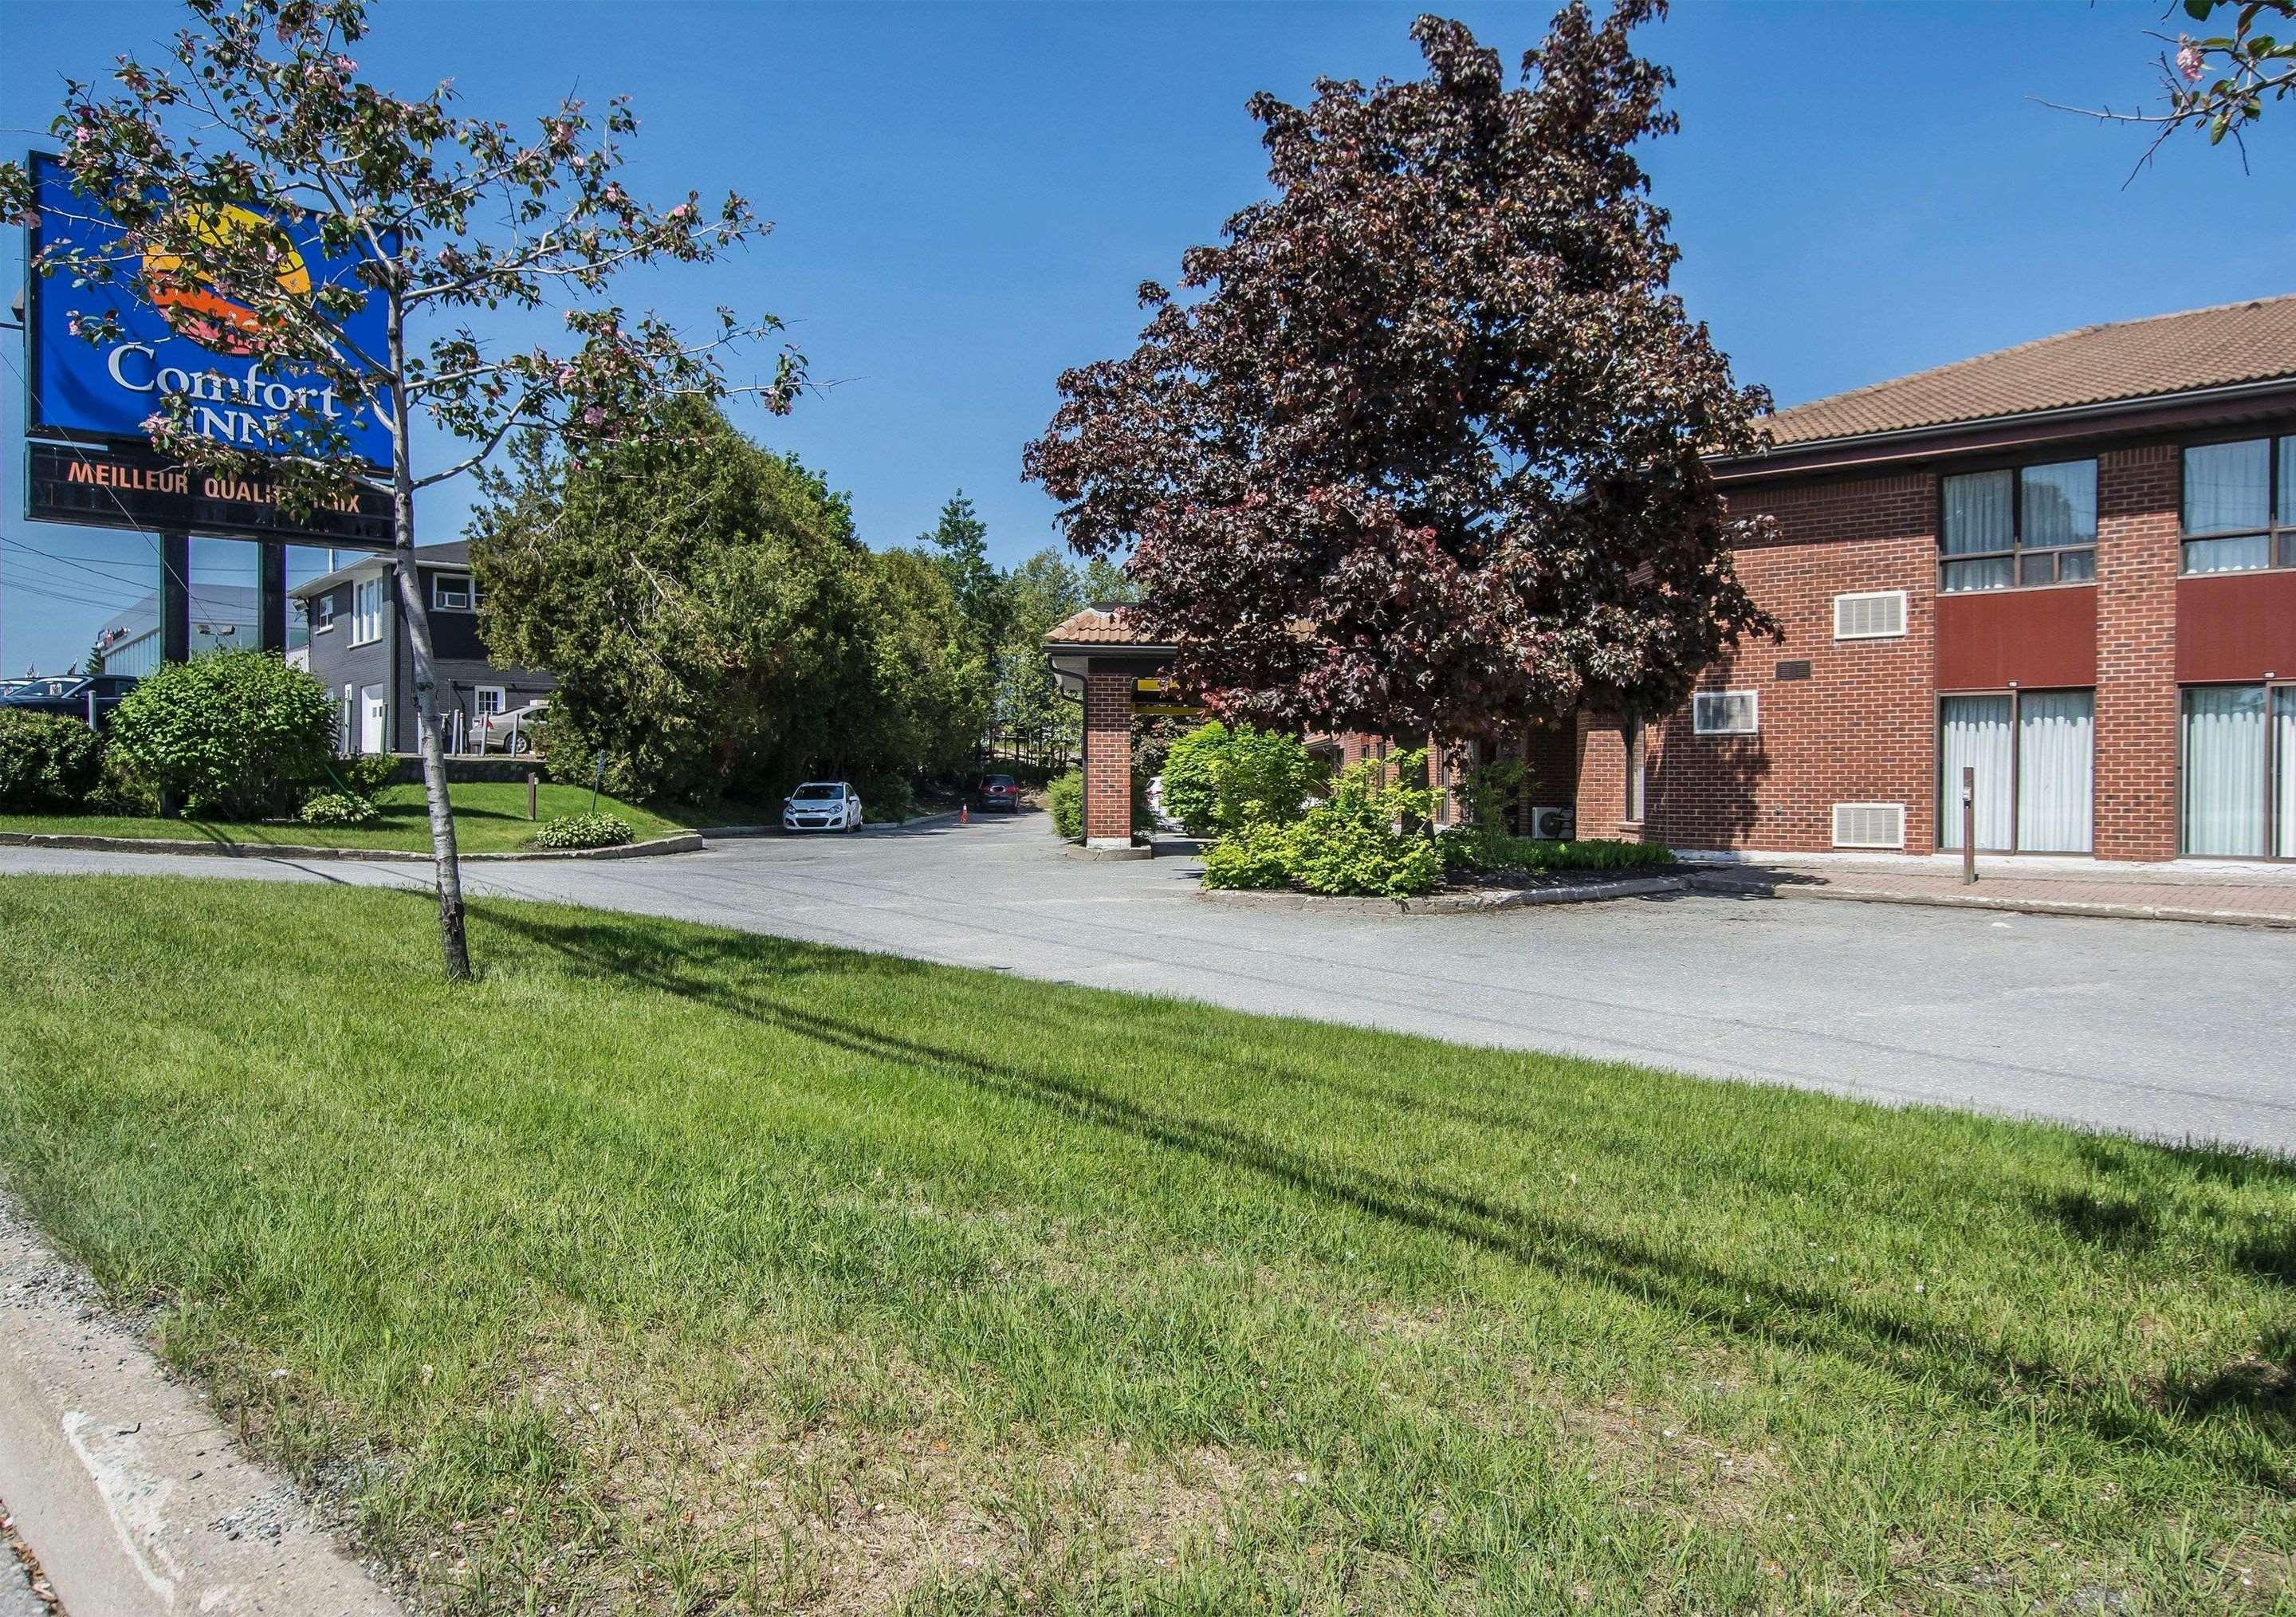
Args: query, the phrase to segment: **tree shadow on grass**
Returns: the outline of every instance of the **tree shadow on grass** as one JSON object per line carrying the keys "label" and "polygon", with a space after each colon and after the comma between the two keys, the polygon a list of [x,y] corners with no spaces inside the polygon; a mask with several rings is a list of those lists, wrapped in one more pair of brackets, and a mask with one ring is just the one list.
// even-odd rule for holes
{"label": "tree shadow on grass", "polygon": [[[2032,1400],[2109,1441],[2143,1443],[2280,1491],[2296,1491],[2284,1456],[2256,1444],[2205,1444],[2194,1428],[2243,1416],[2262,1429],[2274,1428],[2285,1386],[2269,1376],[2222,1375],[2145,1406],[2123,1383],[2087,1380],[2044,1359],[2019,1357],[1953,1326],[1901,1316],[1880,1302],[1856,1301],[1656,1250],[1622,1235],[1498,1203],[1474,1194],[1297,1151],[1225,1124],[1152,1108],[1094,1087],[1076,1069],[1003,1063],[776,999],[734,981],[791,947],[770,940],[709,937],[674,943],[659,935],[640,941],[612,920],[560,923],[488,907],[487,921],[559,954],[579,967],[675,996],[858,1057],[924,1069],[1002,1099],[1032,1104],[1398,1225],[1451,1238],[1564,1280],[1598,1286],[1730,1334],[1844,1358],[1990,1411],[2012,1399]],[[1037,1046],[1041,1049],[1078,1048],[1076,1028]]]}

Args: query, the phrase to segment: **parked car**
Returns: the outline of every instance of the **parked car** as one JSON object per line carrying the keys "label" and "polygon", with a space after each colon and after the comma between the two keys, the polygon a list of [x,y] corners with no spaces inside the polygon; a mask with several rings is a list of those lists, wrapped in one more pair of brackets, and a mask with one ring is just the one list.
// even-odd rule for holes
{"label": "parked car", "polygon": [[472,737],[480,752],[498,749],[513,756],[533,752],[537,744],[536,727],[545,719],[549,704],[547,699],[539,699],[521,708],[478,715],[472,724]]}
{"label": "parked car", "polygon": [[1000,808],[1008,813],[1017,814],[1021,802],[1021,790],[1015,780],[1010,775],[995,775],[983,777],[977,794],[980,805],[984,811],[993,808]]}
{"label": "parked car", "polygon": [[11,710],[45,712],[90,721],[102,729],[126,695],[139,683],[137,677],[123,675],[70,675],[12,680],[4,691],[0,691],[0,706]]}
{"label": "parked car", "polygon": [[783,802],[783,825],[785,831],[810,830],[858,832],[863,825],[863,804],[849,782],[808,782],[797,787]]}

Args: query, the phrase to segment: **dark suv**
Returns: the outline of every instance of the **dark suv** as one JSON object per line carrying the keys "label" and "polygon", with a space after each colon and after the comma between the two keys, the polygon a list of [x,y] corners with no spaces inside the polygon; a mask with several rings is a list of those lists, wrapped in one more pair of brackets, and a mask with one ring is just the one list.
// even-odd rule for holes
{"label": "dark suv", "polygon": [[137,677],[123,675],[32,677],[10,682],[0,692],[0,710],[51,713],[92,722],[99,728],[105,726],[123,698],[138,684]]}
{"label": "dark suv", "polygon": [[1009,813],[1017,813],[1021,801],[1020,787],[1010,775],[994,775],[983,778],[978,793],[981,808],[985,810],[1000,808]]}

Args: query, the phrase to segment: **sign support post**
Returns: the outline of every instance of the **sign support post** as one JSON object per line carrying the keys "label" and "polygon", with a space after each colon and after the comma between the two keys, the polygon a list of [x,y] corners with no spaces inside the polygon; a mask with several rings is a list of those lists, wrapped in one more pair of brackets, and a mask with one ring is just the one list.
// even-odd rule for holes
{"label": "sign support post", "polygon": [[160,574],[159,595],[161,659],[167,662],[183,662],[190,660],[189,534],[178,531],[160,536]]}
{"label": "sign support post", "polygon": [[288,649],[285,546],[275,542],[263,542],[259,546],[258,645],[263,650],[283,653]]}

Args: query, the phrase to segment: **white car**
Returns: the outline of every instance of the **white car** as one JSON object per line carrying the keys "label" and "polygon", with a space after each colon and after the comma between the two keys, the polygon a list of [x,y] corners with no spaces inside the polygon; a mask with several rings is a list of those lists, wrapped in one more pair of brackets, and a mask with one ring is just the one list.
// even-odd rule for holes
{"label": "white car", "polygon": [[479,714],[473,721],[472,732],[478,751],[498,750],[516,756],[533,752],[537,743],[536,726],[547,717],[548,701],[538,700],[518,709]]}
{"label": "white car", "polygon": [[863,804],[849,783],[840,782],[809,782],[800,785],[785,799],[783,812],[783,828],[789,832],[809,830],[857,832],[863,827]]}

